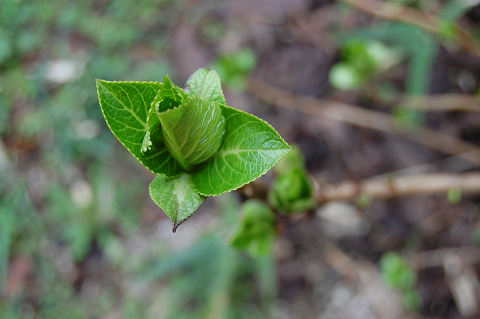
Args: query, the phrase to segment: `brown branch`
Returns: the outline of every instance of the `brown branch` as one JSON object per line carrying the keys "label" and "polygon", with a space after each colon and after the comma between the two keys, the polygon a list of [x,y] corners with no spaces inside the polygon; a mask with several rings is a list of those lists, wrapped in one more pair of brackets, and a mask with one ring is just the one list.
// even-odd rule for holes
{"label": "brown branch", "polygon": [[402,132],[397,129],[390,115],[339,102],[323,99],[316,99],[309,97],[293,94],[271,86],[255,78],[250,78],[249,91],[260,99],[268,103],[288,109],[295,110],[308,114],[342,122],[362,127],[397,135],[424,145],[440,152],[461,157],[477,165],[480,165],[480,147],[474,144],[463,141],[455,137],[426,128],[419,128],[412,132]]}
{"label": "brown branch", "polygon": [[[440,23],[439,19],[435,16],[416,10],[390,2],[374,0],[342,0],[342,1],[370,14],[386,19],[399,21],[415,25],[434,33],[440,33],[441,31],[439,27]],[[457,25],[455,25],[456,39],[461,47],[480,58],[480,45],[476,39],[468,32]]]}
{"label": "brown branch", "polygon": [[403,107],[432,112],[458,111],[469,112],[480,112],[480,99],[477,95],[454,94],[438,94],[434,95],[430,95],[418,97],[406,96],[397,104]]}
{"label": "brown branch", "polygon": [[405,176],[392,179],[369,179],[359,182],[347,182],[337,185],[326,185],[319,188],[316,193],[316,197],[319,205],[329,202],[355,199],[360,194],[365,195],[373,199],[385,199],[415,195],[426,194],[445,194],[452,188],[457,188],[466,194],[476,193],[480,193],[480,173],[465,173],[463,174],[431,174],[416,176]]}

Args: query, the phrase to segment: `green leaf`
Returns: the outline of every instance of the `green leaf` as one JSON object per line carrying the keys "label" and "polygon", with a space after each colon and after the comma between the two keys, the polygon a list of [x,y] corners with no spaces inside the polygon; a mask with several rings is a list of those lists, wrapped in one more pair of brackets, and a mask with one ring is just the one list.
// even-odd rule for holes
{"label": "green leaf", "polygon": [[236,52],[223,55],[217,58],[217,60],[212,64],[212,68],[217,72],[224,86],[227,86],[232,92],[241,92],[245,90],[248,83],[248,75],[254,68],[257,62],[257,58],[254,52],[250,49],[243,49]]}
{"label": "green leaf", "polygon": [[197,171],[192,173],[192,178],[195,189],[204,196],[217,196],[236,189],[254,180],[264,174],[287,153],[292,149],[268,123],[252,115],[230,107],[221,105],[222,111],[226,120],[225,131],[222,144],[216,154],[211,158]]}
{"label": "green leaf", "polygon": [[264,203],[258,200],[248,200],[242,207],[242,211],[241,216],[242,220],[240,225],[236,229],[232,237],[231,244],[236,248],[242,250],[247,250],[252,256],[256,257],[268,255],[271,253],[272,247],[277,234],[276,225],[276,220],[275,216],[269,207]]}
{"label": "green leaf", "polygon": [[422,298],[418,291],[414,288],[412,288],[402,292],[401,297],[403,303],[406,309],[411,311],[415,311],[419,309],[422,305]]}
{"label": "green leaf", "polygon": [[449,189],[447,195],[447,199],[449,203],[454,204],[458,203],[462,198],[462,194],[463,196],[461,189],[457,187],[454,187]]}
{"label": "green leaf", "polygon": [[303,170],[297,168],[285,174],[279,176],[268,193],[268,199],[272,206],[284,213],[300,213],[315,208],[316,202],[313,193],[312,186],[307,173]]}
{"label": "green leaf", "polygon": [[173,223],[173,231],[174,233],[180,224],[181,224],[191,217],[205,199],[205,197],[197,193],[194,188],[189,174],[185,173],[175,178],[170,178],[162,176],[157,176],[150,185],[149,190],[152,200],[169,216]]}
{"label": "green leaf", "polygon": [[185,170],[190,171],[194,165],[204,162],[214,154],[220,146],[224,133],[225,119],[222,115],[222,111],[220,107],[217,103],[209,101],[199,96],[193,96],[187,103],[176,108],[159,113],[159,117],[166,145],[170,152]]}
{"label": "green leaf", "polygon": [[153,101],[147,118],[148,130],[145,136],[142,146],[142,152],[146,152],[147,150],[151,150],[153,144],[158,147],[164,145],[164,141],[159,119],[158,114],[167,110],[180,106],[188,97],[182,89],[174,85],[169,76],[167,74],[157,95]]}
{"label": "green leaf", "polygon": [[403,290],[408,290],[414,288],[416,284],[417,280],[417,274],[407,261],[407,260],[397,253],[393,252],[387,252],[382,256],[380,260],[381,270],[381,276],[386,285],[394,289]]}
{"label": "green leaf", "polygon": [[158,82],[113,82],[97,80],[97,90],[101,108],[107,124],[113,133],[124,146],[145,166],[154,173],[169,176],[169,177],[178,176],[182,171],[181,167],[171,155],[165,147],[153,147],[149,150],[142,152],[142,146],[145,147],[149,143],[145,141],[148,129],[147,124],[147,116],[158,91],[162,84]]}
{"label": "green leaf", "polygon": [[350,90],[358,88],[365,82],[365,79],[352,65],[340,62],[336,64],[330,69],[329,76],[329,80],[332,85],[336,88],[340,90]]}
{"label": "green leaf", "polygon": [[203,97],[210,101],[216,102],[220,104],[227,104],[221,87],[221,83],[220,79],[218,75],[214,70],[210,70],[205,68],[201,68],[194,73],[190,77],[186,83],[186,91],[189,95],[193,96],[198,95]]}
{"label": "green leaf", "polygon": [[471,9],[474,4],[474,2],[467,1],[461,0],[454,0],[448,2],[442,7],[440,12],[438,15],[440,18],[447,22],[453,22],[458,19],[463,15],[469,10]]}
{"label": "green leaf", "polygon": [[293,150],[284,156],[277,164],[274,168],[275,172],[279,175],[289,172],[294,169],[305,169],[305,161],[302,153],[298,145],[292,143]]}
{"label": "green leaf", "polygon": [[304,160],[301,152],[296,148],[281,159],[275,167],[275,171],[279,175],[270,189],[268,195],[268,199],[272,206],[281,212],[286,213],[299,213],[316,207],[316,201],[314,197],[313,187],[308,174],[304,166]]}

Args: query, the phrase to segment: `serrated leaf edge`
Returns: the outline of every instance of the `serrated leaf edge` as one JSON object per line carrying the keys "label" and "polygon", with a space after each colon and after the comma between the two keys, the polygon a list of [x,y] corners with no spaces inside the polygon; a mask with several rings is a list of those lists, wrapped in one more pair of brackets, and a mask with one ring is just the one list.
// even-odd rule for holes
{"label": "serrated leaf edge", "polygon": [[[229,106],[224,104],[218,103],[222,108],[229,108],[244,114],[253,118],[259,120],[274,130],[285,144],[291,148],[289,150],[275,161],[271,167],[263,173],[257,175],[249,182],[244,183],[237,187],[224,192],[208,194],[200,192],[193,183],[193,187],[197,193],[205,197],[212,196],[219,196],[225,193],[230,192],[236,190],[266,174],[280,159],[293,149],[283,138],[275,129],[275,128],[266,121],[254,115],[249,113]],[[104,109],[100,107],[102,114],[110,130],[115,137],[141,164],[154,174],[163,176],[171,178],[180,176],[183,173],[173,176],[167,176],[166,174],[153,172],[151,169],[144,165],[142,161],[126,147],[124,143],[114,134],[112,129],[105,116]],[[96,77],[97,95],[101,106],[102,104],[102,100],[100,97],[99,86],[99,82],[118,83],[157,83],[161,85],[164,82],[152,81],[109,81],[98,79]],[[178,223],[174,230],[182,223],[186,221],[189,217],[184,220]],[[165,111],[166,113],[175,108]],[[213,157],[219,156],[216,153]],[[206,99],[200,96],[199,97]],[[181,106],[175,107],[177,108]],[[146,129],[148,130],[148,126]],[[210,161],[214,159],[212,158]]]}
{"label": "serrated leaf edge", "polygon": [[[172,232],[175,233],[179,226],[185,222],[189,219],[195,214],[196,210],[189,216],[181,220],[176,223],[170,217],[165,211],[164,208],[159,205],[153,198],[152,194],[152,190],[149,185],[149,195],[153,202],[164,211],[165,215],[166,215],[171,219],[172,223]],[[165,177],[168,178],[176,178],[182,174],[189,174],[187,173],[182,173],[175,177]],[[203,195],[197,192],[202,198],[203,196],[205,201],[206,197],[206,196]],[[161,174],[160,174],[156,174],[158,175],[165,176]],[[153,179],[152,182],[150,183],[153,183]],[[194,190],[196,191],[195,187]]]}
{"label": "serrated leaf edge", "polygon": [[[218,84],[219,85],[221,94],[220,95],[222,98],[222,102],[226,103],[226,99],[223,91],[220,77],[217,72],[217,71],[212,68],[200,68],[195,71],[195,72],[191,74],[189,78],[187,79],[184,91],[190,96],[193,96],[191,90],[191,84],[189,83],[193,78],[193,77],[198,71],[202,70],[206,70],[207,72],[204,77],[202,82],[205,82],[204,81],[208,74],[208,72],[214,72],[216,76],[216,84]],[[196,95],[204,98],[211,102],[215,102],[219,104],[219,106],[223,104],[217,101],[211,100],[199,94],[194,94]]]}
{"label": "serrated leaf edge", "polygon": [[[172,178],[180,176],[182,173],[181,171],[178,175],[170,176],[169,176],[163,173],[159,173],[155,172],[145,165],[140,158],[131,152],[129,148],[127,148],[123,142],[114,134],[112,129],[109,123],[108,122],[104,112],[103,107],[101,107],[100,108],[103,116],[107,125],[112,133],[118,141],[122,144],[124,148],[128,150],[128,152],[134,156],[143,166],[156,175],[160,175],[166,177]],[[99,82],[118,83],[157,83],[161,85],[164,82],[152,81],[108,81],[99,79],[95,79],[97,88],[97,95],[99,100],[100,106],[102,105],[102,100],[100,96],[99,87]],[[148,127],[146,129],[148,132]]]}
{"label": "serrated leaf edge", "polygon": [[[176,223],[172,221],[172,226],[173,224],[172,231],[174,233],[175,233],[179,226],[185,222],[189,219],[195,214],[196,210],[191,214],[191,215]],[[200,196],[204,197],[206,196],[204,196],[200,194],[199,194]],[[197,209],[198,211],[198,208]]]}
{"label": "serrated leaf edge", "polygon": [[[229,108],[259,120],[274,130],[280,138],[290,149],[284,154],[276,160],[274,162],[272,166],[264,172],[257,175],[250,181],[240,185],[240,186],[236,187],[224,192],[219,193],[207,194],[201,192],[196,188],[194,183],[193,182],[193,187],[197,192],[199,194],[206,197],[211,196],[219,196],[225,193],[231,192],[236,190],[252,182],[270,171],[271,168],[284,156],[293,149],[283,138],[275,129],[275,128],[266,121],[254,115],[244,111],[222,104],[218,104],[223,108]],[[215,158],[214,157],[218,156],[219,151],[217,151],[217,152],[212,158],[207,161],[211,161]]]}

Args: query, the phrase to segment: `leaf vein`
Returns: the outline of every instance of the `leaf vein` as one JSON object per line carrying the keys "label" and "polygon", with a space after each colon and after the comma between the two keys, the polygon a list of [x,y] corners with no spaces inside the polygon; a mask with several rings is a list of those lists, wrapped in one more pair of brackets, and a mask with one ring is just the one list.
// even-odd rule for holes
{"label": "leaf vein", "polygon": [[119,86],[118,88],[123,91],[124,91],[127,96],[128,100],[129,100],[131,105],[132,105],[132,108],[128,108],[121,100],[112,93],[111,93],[114,98],[121,104],[123,105],[125,109],[129,111],[137,120],[139,122],[144,125],[145,130],[147,129],[145,121],[144,121],[137,116],[134,112],[133,109],[133,105],[129,94],[123,87]]}

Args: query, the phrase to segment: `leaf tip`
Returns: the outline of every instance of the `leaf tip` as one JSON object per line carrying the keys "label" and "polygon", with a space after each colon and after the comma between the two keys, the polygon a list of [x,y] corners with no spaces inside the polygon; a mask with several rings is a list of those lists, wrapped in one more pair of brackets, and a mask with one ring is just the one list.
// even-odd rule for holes
{"label": "leaf tip", "polygon": [[178,223],[174,223],[173,225],[172,232],[175,233],[176,233],[176,231],[180,224]]}
{"label": "leaf tip", "polygon": [[101,79],[95,78],[95,82],[97,89],[98,94],[99,92],[101,88],[101,87],[105,88],[105,84],[107,81]]}

